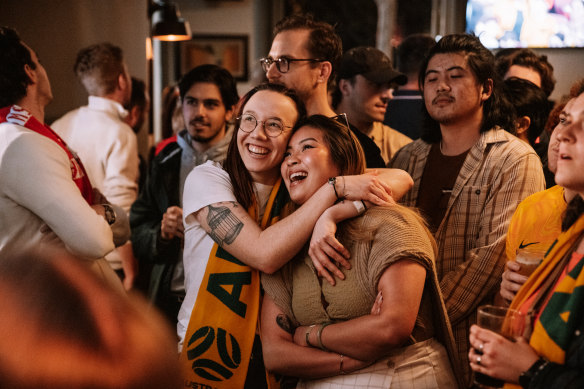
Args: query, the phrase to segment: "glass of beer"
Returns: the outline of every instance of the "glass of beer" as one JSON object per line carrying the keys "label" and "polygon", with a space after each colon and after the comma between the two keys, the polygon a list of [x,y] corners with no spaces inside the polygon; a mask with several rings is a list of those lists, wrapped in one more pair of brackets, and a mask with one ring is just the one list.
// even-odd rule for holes
{"label": "glass of beer", "polygon": [[[478,308],[477,321],[477,325],[482,328],[490,330],[499,334],[510,340],[514,341],[517,336],[523,336],[526,322],[525,317],[522,313],[516,310],[504,307],[489,305],[484,305]],[[505,382],[487,375],[475,372],[475,384],[481,388],[502,388]],[[474,350],[479,354],[482,353],[478,350]]]}
{"label": "glass of beer", "polygon": [[526,248],[521,249],[517,249],[516,254],[516,261],[521,267],[518,273],[526,276],[530,276],[537,267],[543,260],[546,251]]}

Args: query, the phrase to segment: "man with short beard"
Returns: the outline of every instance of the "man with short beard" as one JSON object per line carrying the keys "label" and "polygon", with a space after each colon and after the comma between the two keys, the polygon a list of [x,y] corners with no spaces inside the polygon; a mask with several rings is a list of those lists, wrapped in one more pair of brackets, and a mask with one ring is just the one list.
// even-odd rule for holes
{"label": "man with short beard", "polygon": [[511,217],[517,206],[524,198],[544,188],[544,178],[540,160],[532,148],[508,132],[514,129],[512,108],[502,95],[495,71],[493,55],[482,45],[477,37],[465,34],[452,34],[444,37],[431,49],[419,74],[428,121],[421,138],[403,147],[392,160],[391,167],[404,169],[413,177],[414,187],[401,199],[407,206],[417,206],[426,217],[438,245],[436,264],[439,281],[453,330],[466,380],[470,384],[470,370],[468,362],[469,327],[476,322],[476,310],[478,306],[491,303],[498,290],[504,267],[505,238]]}
{"label": "man with short beard", "polygon": [[374,141],[352,124],[352,118],[344,114],[338,116],[329,103],[328,88],[333,86],[336,77],[336,73],[342,56],[342,44],[340,36],[334,31],[334,27],[325,22],[318,21],[309,15],[294,14],[279,21],[275,26],[274,31],[275,35],[268,56],[259,60],[268,80],[272,83],[281,84],[295,91],[305,104],[308,115],[320,114],[330,117],[336,117],[342,124],[346,124],[357,137],[364,150],[367,168],[384,168],[386,164],[381,155],[381,151]]}
{"label": "man with short beard", "polygon": [[179,84],[183,116],[187,128],[178,133],[177,141],[169,144],[152,160],[150,172],[144,188],[131,208],[130,219],[134,252],[143,266],[152,266],[148,296],[165,314],[172,324],[176,324],[178,312],[185,294],[182,258],[182,243],[184,236],[184,229],[182,217],[182,200],[184,183],[189,172],[196,166],[209,160],[223,161],[233,132],[228,123],[233,117],[234,107],[239,99],[234,79],[228,71],[216,65],[201,65],[193,69],[183,76]]}

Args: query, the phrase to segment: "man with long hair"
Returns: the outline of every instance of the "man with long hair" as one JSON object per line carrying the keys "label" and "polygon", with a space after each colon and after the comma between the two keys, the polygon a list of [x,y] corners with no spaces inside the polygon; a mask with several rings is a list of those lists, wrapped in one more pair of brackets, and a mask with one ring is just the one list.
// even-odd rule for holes
{"label": "man with long hair", "polygon": [[[421,138],[401,149],[392,162],[392,167],[402,168],[410,173],[414,181],[414,187],[404,198],[405,204],[418,207],[427,218],[439,246],[436,264],[441,288],[452,325],[463,369],[468,373],[468,330],[475,320],[476,307],[490,302],[497,291],[504,265],[505,236],[511,217],[519,202],[529,195],[544,188],[544,179],[540,160],[531,147],[506,131],[513,128],[513,111],[499,91],[499,80],[495,72],[493,55],[482,45],[477,37],[465,34],[454,34],[443,37],[430,52],[420,72],[420,76],[427,117],[427,125]],[[470,374],[465,378],[470,381]]]}

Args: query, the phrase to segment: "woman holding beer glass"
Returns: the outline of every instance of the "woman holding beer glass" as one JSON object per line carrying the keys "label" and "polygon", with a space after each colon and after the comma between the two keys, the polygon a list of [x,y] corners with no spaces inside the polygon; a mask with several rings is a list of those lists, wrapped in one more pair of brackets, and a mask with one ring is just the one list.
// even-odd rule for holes
{"label": "woman holding beer glass", "polygon": [[553,134],[560,141],[558,165],[555,178],[558,184],[576,192],[576,196],[569,205],[563,221],[563,231],[550,249],[543,264],[538,267],[514,298],[510,308],[521,312],[531,319],[532,334],[528,341],[521,337],[511,341],[498,334],[475,325],[471,327],[470,334],[471,351],[469,353],[470,365],[473,371],[506,381],[506,388],[518,384],[525,388],[584,388],[584,216],[584,126],[584,83],[578,83],[580,89],[566,105],[560,117],[560,122]]}

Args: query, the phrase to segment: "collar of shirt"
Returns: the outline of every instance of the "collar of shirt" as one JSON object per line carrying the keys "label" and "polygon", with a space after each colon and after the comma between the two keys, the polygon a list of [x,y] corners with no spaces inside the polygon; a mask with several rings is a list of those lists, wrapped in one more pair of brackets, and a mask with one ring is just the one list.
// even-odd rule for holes
{"label": "collar of shirt", "polygon": [[91,109],[99,110],[114,113],[122,120],[126,118],[129,114],[127,110],[119,103],[113,100],[101,97],[95,96],[89,96],[88,105]]}

